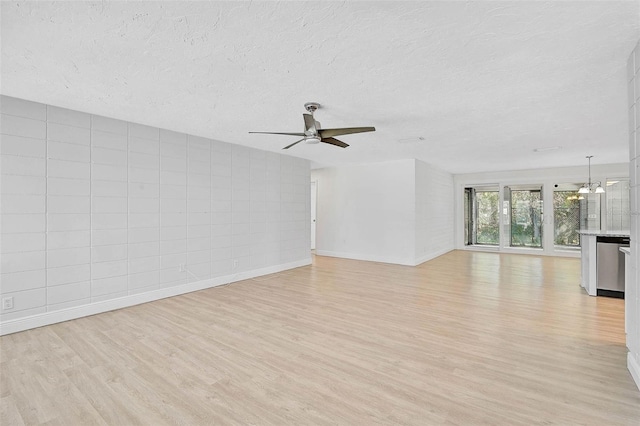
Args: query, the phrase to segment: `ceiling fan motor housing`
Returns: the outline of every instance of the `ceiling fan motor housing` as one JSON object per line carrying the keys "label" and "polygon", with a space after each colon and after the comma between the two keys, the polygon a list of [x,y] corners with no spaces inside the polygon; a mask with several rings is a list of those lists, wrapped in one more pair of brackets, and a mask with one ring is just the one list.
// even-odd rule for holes
{"label": "ceiling fan motor housing", "polygon": [[319,108],[320,108],[320,104],[316,102],[306,102],[304,106],[307,111],[312,114]]}
{"label": "ceiling fan motor housing", "polygon": [[310,144],[316,144],[320,142],[321,140],[320,136],[314,135],[313,136],[309,136],[305,137],[305,143]]}

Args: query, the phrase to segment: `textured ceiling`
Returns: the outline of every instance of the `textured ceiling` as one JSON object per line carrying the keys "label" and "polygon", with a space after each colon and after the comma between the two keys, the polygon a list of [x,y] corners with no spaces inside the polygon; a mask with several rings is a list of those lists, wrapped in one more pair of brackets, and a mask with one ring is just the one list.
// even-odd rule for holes
{"label": "textured ceiling", "polygon": [[[285,153],[310,159],[315,166],[416,158],[454,173],[548,167],[586,164],[585,155],[594,155],[593,164],[624,162],[628,159],[626,59],[640,37],[639,1],[561,2],[516,1],[498,2],[89,2],[1,2],[2,38],[1,93],[13,96],[274,151],[297,140],[288,136],[248,135],[248,131],[302,131],[303,103],[315,100],[323,105],[315,117],[325,127],[376,126],[376,133],[340,136],[351,148],[300,144]],[[561,146],[560,150],[534,153],[533,148]]]}

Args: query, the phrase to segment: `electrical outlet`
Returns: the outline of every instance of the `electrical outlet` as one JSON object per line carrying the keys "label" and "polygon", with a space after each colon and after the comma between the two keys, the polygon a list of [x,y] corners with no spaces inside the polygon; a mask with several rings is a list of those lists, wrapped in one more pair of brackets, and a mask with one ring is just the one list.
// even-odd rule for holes
{"label": "electrical outlet", "polygon": [[11,295],[11,297],[8,297],[2,298],[2,310],[8,310],[13,309],[14,305],[14,299]]}
{"label": "electrical outlet", "polygon": [[236,269],[237,268],[239,263],[237,259],[236,261],[234,258],[233,263],[233,269]]}
{"label": "electrical outlet", "polygon": [[186,271],[185,266],[185,265],[181,263],[180,265],[179,263],[179,272],[184,272]]}

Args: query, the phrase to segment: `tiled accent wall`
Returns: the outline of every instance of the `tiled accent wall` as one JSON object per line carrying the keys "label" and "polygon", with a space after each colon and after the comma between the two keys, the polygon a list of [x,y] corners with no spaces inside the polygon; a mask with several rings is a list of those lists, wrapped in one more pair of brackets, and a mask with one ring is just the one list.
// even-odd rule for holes
{"label": "tiled accent wall", "polygon": [[245,273],[310,261],[309,162],[305,160],[137,124],[3,96],[0,100],[1,120],[0,243],[1,253],[0,298],[13,297],[13,308],[2,308],[0,319],[2,323],[31,316],[179,286],[188,287],[190,283],[222,277],[233,279]]}
{"label": "tiled accent wall", "polygon": [[625,300],[625,308],[628,355],[628,367],[640,389],[640,41],[628,59],[628,74],[629,128],[630,170],[631,249],[631,256],[627,256],[631,263],[628,267]]}

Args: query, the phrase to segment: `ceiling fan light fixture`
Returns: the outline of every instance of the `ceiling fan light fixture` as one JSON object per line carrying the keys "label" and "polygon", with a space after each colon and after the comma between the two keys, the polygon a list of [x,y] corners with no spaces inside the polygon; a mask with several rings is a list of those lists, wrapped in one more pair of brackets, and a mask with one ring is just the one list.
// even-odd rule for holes
{"label": "ceiling fan light fixture", "polygon": [[319,136],[309,136],[305,138],[305,143],[310,144],[316,144],[320,143],[321,139]]}

